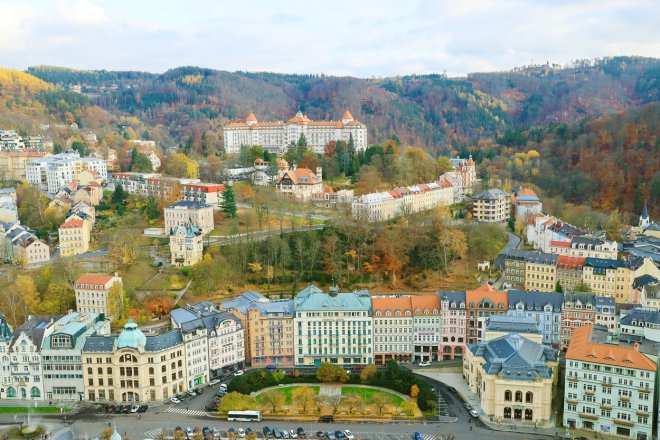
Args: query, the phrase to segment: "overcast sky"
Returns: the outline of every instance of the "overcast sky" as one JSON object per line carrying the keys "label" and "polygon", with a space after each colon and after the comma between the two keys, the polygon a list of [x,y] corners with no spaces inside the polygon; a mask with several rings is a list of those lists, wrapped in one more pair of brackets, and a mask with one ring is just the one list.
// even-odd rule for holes
{"label": "overcast sky", "polygon": [[178,0],[0,0],[0,66],[21,69],[40,64],[96,69],[162,72],[173,67],[192,65],[232,71],[238,70],[301,73],[319,73],[365,77],[417,73],[447,72],[451,77],[477,71],[505,70],[531,62],[567,64],[572,60],[617,55],[636,55],[660,57],[660,0],[449,0],[395,0],[391,1],[357,0],[340,2],[305,0]]}

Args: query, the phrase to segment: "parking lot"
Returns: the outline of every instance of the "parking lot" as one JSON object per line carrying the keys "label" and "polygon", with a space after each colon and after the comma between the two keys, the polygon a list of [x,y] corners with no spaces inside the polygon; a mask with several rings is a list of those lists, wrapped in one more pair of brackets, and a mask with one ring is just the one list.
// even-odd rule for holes
{"label": "parking lot", "polygon": [[[386,432],[361,432],[353,432],[354,440],[414,440],[413,432],[408,433]],[[212,437],[215,439],[224,440],[234,439],[237,440],[242,437],[232,433],[231,437],[227,430],[209,427],[209,431],[215,431],[220,435]],[[334,434],[335,430],[331,428],[323,431],[324,435],[319,437],[315,431],[311,433],[307,432],[307,439],[312,440],[328,440],[328,436],[324,434],[330,432]],[[426,434],[420,433],[423,440],[446,440],[442,432],[435,434]],[[144,439],[155,439],[162,431],[162,429],[154,429],[144,433]],[[256,439],[265,439],[262,432],[255,431]],[[201,430],[200,426],[194,428],[186,427],[182,427],[183,430],[194,429]],[[169,429],[164,432],[170,438],[173,434]],[[273,429],[281,429],[280,427],[274,426]],[[429,430],[434,429],[429,426]]]}

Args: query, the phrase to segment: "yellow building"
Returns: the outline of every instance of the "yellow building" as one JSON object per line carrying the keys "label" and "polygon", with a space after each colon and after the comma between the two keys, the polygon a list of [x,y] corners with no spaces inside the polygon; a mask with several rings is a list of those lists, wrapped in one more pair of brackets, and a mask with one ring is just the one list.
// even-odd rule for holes
{"label": "yellow building", "polygon": [[31,151],[5,151],[0,153],[0,177],[4,180],[9,180],[22,181],[26,179],[26,166],[29,161],[44,158],[49,156],[52,154],[41,151]]}
{"label": "yellow building", "polygon": [[525,290],[531,290],[553,292],[555,290],[557,279],[557,269],[558,255],[545,253],[534,253],[530,252],[525,259]]}
{"label": "yellow building", "polygon": [[93,402],[150,402],[168,399],[184,391],[186,379],[186,364],[182,337],[179,329],[153,336],[146,336],[140,331],[135,323],[130,320],[119,335],[88,337],[82,351],[82,364],[86,400]]}
{"label": "yellow building", "polygon": [[186,266],[191,266],[202,260],[203,252],[203,237],[199,228],[190,224],[178,226],[170,232],[170,244],[171,262],[173,265],[181,267]]}
{"label": "yellow building", "polygon": [[59,237],[60,255],[63,257],[67,257],[84,253],[89,250],[89,242],[90,236],[89,223],[77,217],[72,218],[70,217],[66,222],[60,225],[58,229]]}
{"label": "yellow building", "polygon": [[468,345],[464,358],[463,367],[464,376],[470,389],[478,397],[483,416],[490,417],[499,422],[513,422],[522,420],[530,422],[542,422],[551,418],[552,412],[553,385],[557,382],[558,355],[556,350],[516,334],[510,334],[498,338]]}
{"label": "yellow building", "polygon": [[628,302],[632,283],[630,262],[608,259],[586,258],[583,269],[583,282],[594,292],[598,295],[611,297],[615,298],[616,303],[623,303]]}
{"label": "yellow building", "polygon": [[473,198],[473,216],[476,221],[495,223],[508,221],[510,217],[510,195],[499,189],[489,189],[479,194]]}

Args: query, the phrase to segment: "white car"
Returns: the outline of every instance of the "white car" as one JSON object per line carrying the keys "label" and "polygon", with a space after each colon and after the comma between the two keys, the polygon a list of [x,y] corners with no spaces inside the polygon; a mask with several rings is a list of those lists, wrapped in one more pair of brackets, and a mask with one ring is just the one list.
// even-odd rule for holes
{"label": "white car", "polygon": [[221,383],[219,388],[221,389],[219,390],[226,390],[227,388],[227,384],[225,383]]}
{"label": "white car", "polygon": [[213,386],[221,383],[221,380],[219,379],[214,379],[209,382],[210,387],[211,386]]}
{"label": "white car", "polygon": [[427,367],[431,365],[431,362],[429,361],[423,361],[425,362],[421,362],[417,365],[419,365],[419,367]]}
{"label": "white car", "polygon": [[245,435],[245,430],[243,428],[239,428],[237,432],[238,432],[239,437],[244,438],[246,434]]}
{"label": "white car", "polygon": [[347,440],[354,440],[355,438],[353,434],[349,430],[345,430],[344,433],[345,436]]}
{"label": "white car", "polygon": [[240,376],[244,374],[243,370],[238,370],[232,374],[235,376]]}
{"label": "white car", "polygon": [[173,397],[171,399],[170,397],[170,402],[175,403],[173,404],[178,404],[182,402],[178,399],[179,398]]}
{"label": "white car", "polygon": [[190,436],[193,434],[193,431],[191,427],[187,427],[186,429],[186,433],[189,437]]}
{"label": "white car", "polygon": [[480,416],[479,415],[478,412],[473,409],[469,411],[469,412],[471,416],[476,418]]}
{"label": "white car", "polygon": [[293,430],[289,430],[289,435],[291,439],[297,439],[298,437],[297,433]]}
{"label": "white car", "polygon": [[137,405],[133,405],[130,410],[131,413],[137,413],[138,409],[139,409],[139,406]]}

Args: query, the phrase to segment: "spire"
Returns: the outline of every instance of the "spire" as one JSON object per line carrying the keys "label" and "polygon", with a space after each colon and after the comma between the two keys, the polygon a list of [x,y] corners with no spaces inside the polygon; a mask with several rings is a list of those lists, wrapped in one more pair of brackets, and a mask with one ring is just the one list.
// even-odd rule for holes
{"label": "spire", "polygon": [[642,212],[639,219],[639,228],[643,228],[649,225],[650,223],[648,208],[646,200],[645,201],[643,207]]}
{"label": "spire", "polygon": [[246,118],[246,122],[248,125],[252,125],[257,123],[258,122],[256,117],[253,112],[250,112]]}

